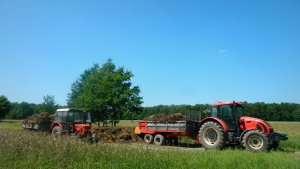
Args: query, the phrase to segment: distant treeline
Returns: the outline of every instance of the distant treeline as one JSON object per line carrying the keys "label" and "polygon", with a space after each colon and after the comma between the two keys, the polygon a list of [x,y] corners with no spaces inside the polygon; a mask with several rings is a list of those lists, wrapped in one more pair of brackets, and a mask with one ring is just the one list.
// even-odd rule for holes
{"label": "distant treeline", "polygon": [[[267,121],[300,121],[300,104],[290,103],[266,103],[262,102],[252,103],[248,103],[244,102],[245,110],[245,115],[263,119]],[[144,119],[145,117],[159,113],[164,113],[168,114],[180,112],[180,113],[189,115],[191,114],[195,116],[195,114],[202,118],[208,116],[209,112],[207,111],[211,106],[207,104],[198,104],[193,106],[189,105],[161,105],[150,107],[144,107],[143,113],[134,117],[136,119]]]}
{"label": "distant treeline", "polygon": [[4,96],[0,96],[0,119],[4,118],[7,119],[24,119],[36,113],[45,112],[51,113],[53,114],[56,110],[56,109],[60,107],[60,106],[55,103],[54,96],[47,95],[42,98],[44,99],[43,103],[37,104],[24,102],[18,103],[16,102],[10,103],[6,97]]}
{"label": "distant treeline", "polygon": [[[290,103],[265,103],[261,102],[255,103],[248,103],[244,102],[245,110],[245,115],[260,118],[269,121],[300,121],[300,104]],[[207,104],[197,104],[195,105],[161,105],[149,107],[144,107],[142,114],[136,114],[130,117],[125,117],[125,119],[143,119],[151,115],[162,113],[168,114],[175,113],[181,113],[185,115],[189,115],[192,114],[194,118],[196,114],[200,119],[209,115],[209,111],[207,111],[211,106]],[[44,102],[40,104],[35,104],[23,102],[21,103],[10,103],[9,109],[5,115],[2,115],[2,118],[11,119],[23,119],[28,117],[35,113],[43,112],[47,112],[54,113],[56,109],[62,107],[56,104],[53,96],[44,96]]]}

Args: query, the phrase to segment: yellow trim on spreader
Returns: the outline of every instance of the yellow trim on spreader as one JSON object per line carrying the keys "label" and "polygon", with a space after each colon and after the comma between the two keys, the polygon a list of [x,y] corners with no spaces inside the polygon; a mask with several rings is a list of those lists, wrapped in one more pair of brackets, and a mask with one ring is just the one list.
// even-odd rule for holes
{"label": "yellow trim on spreader", "polygon": [[135,129],[134,133],[137,134],[141,134],[141,132],[139,128],[140,127],[135,127]]}

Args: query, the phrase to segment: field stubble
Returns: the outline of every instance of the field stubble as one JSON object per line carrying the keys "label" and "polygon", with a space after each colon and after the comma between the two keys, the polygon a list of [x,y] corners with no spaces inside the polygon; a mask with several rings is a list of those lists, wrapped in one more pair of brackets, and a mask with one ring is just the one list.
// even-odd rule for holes
{"label": "field stubble", "polygon": [[247,168],[251,167],[252,169],[261,168],[300,168],[300,155],[299,151],[300,137],[300,122],[271,122],[276,131],[288,132],[289,140],[280,144],[280,150],[276,152],[274,151],[270,152],[254,153],[238,149],[233,150],[229,149],[221,151],[218,150],[206,151],[200,148],[170,147],[171,146],[158,147],[153,145],[137,144],[114,144],[116,143],[106,144],[101,143],[91,145],[75,138],[66,136],[59,138],[53,138],[48,133],[38,132],[34,132],[19,130],[13,130],[1,127],[0,130],[0,168],[94,168],[204,168],[208,169],[221,168],[243,168]]}

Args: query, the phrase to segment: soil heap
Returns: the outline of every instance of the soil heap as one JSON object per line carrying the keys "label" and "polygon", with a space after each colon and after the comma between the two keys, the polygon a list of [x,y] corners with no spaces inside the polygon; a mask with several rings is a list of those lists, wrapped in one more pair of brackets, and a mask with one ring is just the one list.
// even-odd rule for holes
{"label": "soil heap", "polygon": [[142,142],[142,139],[134,133],[134,128],[128,127],[118,127],[114,128],[106,127],[93,127],[92,130],[92,134],[93,134],[96,141],[107,143],[121,142],[122,143],[131,143]]}
{"label": "soil heap", "polygon": [[160,122],[169,121],[184,121],[186,120],[186,116],[181,114],[182,113],[176,113],[167,115],[162,113],[159,113],[155,115],[151,115],[145,118],[144,120],[153,121],[162,121]]}
{"label": "soil heap", "polygon": [[49,113],[45,112],[40,112],[42,113],[35,114],[31,116],[30,116],[23,121],[24,124],[32,124],[47,123],[51,123],[54,119],[53,115]]}

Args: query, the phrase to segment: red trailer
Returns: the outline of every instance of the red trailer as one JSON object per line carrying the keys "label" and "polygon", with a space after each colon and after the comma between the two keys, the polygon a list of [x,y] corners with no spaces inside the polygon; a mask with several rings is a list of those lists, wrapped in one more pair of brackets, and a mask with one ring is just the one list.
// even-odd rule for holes
{"label": "red trailer", "polygon": [[198,141],[199,143],[200,139],[197,137],[187,133],[187,121],[164,122],[154,121],[147,121],[143,120],[138,122],[138,126],[135,129],[135,134],[141,135],[143,137],[145,142],[150,144],[150,143],[154,142],[154,144],[159,145],[163,145],[167,141],[176,144],[178,143],[178,136],[186,136]]}
{"label": "red trailer", "polygon": [[228,144],[234,144],[232,145],[242,144],[247,150],[256,151],[260,151],[274,149],[278,147],[280,141],[288,139],[287,135],[283,133],[274,132],[272,127],[266,122],[260,119],[244,116],[244,109],[242,103],[236,102],[219,102],[211,105],[211,112],[210,116],[205,118],[200,121],[187,120],[185,121],[161,122],[157,121],[139,121],[138,125],[135,129],[135,133],[142,137],[146,143],[154,143],[157,145],[163,145],[167,142],[176,143],[178,142],[178,136],[186,136],[197,141],[202,143],[203,147],[210,149],[217,148],[222,149]]}

